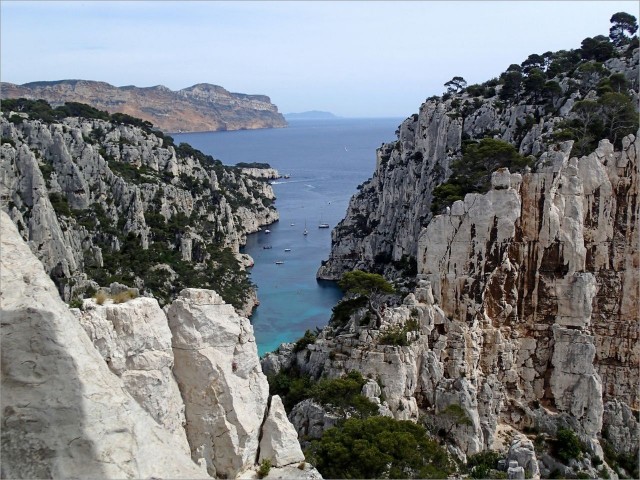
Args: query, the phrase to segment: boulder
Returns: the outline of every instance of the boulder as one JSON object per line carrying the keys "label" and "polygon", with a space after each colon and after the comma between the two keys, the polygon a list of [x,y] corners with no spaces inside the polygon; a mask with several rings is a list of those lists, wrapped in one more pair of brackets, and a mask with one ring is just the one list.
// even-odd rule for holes
{"label": "boulder", "polygon": [[262,436],[260,442],[260,452],[258,462],[261,464],[264,460],[269,460],[272,466],[281,467],[295,463],[304,462],[305,457],[298,442],[298,436],[295,429],[288,419],[282,402],[278,394],[271,397],[267,416],[262,428]]}

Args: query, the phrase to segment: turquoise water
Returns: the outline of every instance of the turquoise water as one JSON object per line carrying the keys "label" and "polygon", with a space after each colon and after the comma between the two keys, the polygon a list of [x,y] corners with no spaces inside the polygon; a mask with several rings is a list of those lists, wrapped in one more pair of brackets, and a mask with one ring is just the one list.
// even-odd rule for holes
{"label": "turquoise water", "polygon": [[[271,233],[260,232],[250,235],[243,250],[254,258],[256,264],[250,271],[252,280],[257,286],[260,303],[251,317],[260,355],[273,350],[283,343],[297,340],[308,329],[325,326],[330,318],[332,308],[343,294],[333,282],[316,281],[315,274],[322,260],[328,257],[331,244],[331,230],[345,215],[348,203],[357,186],[371,176],[375,167],[375,150],[381,143],[395,140],[395,131],[402,119],[388,118],[384,119],[344,119],[313,121],[309,120],[289,121],[289,128],[182,134],[173,135],[177,143],[186,142],[226,164],[235,164],[239,162],[266,162],[283,174],[289,174],[291,178],[274,181],[273,188],[277,198],[275,204],[280,214],[280,221],[268,227]],[[330,229],[318,229],[318,223],[329,223]],[[308,236],[302,235],[306,223]],[[262,249],[266,245],[271,245],[272,249]]]}

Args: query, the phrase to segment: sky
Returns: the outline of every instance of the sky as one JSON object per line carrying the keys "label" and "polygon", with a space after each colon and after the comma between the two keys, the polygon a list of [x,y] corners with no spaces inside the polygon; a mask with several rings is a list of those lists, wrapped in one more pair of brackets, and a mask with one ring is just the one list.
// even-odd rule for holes
{"label": "sky", "polygon": [[0,81],[20,84],[34,81],[72,79],[99,80],[116,86],[133,85],[141,87],[164,85],[175,91],[199,83],[217,84],[233,92],[268,95],[282,113],[322,110],[346,117],[405,117],[415,113],[427,97],[444,93],[444,84],[454,76],[463,76],[469,84],[480,83],[497,76],[512,63],[521,63],[530,54],[579,47],[583,38],[608,33],[612,14],[623,10],[638,17],[637,1],[406,1],[261,1],[179,1],[48,1],[0,0]]}

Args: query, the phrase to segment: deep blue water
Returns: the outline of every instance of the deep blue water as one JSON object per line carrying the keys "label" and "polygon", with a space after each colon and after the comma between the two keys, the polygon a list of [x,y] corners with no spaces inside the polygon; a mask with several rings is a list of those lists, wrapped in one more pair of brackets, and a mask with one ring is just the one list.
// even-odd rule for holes
{"label": "deep blue water", "polygon": [[[241,162],[266,162],[283,174],[289,174],[292,178],[274,181],[273,188],[277,198],[275,204],[280,214],[280,221],[268,227],[271,233],[260,232],[250,235],[243,251],[254,257],[255,265],[250,271],[252,281],[257,285],[260,304],[251,317],[260,355],[273,350],[282,343],[298,340],[306,330],[326,325],[331,315],[331,309],[342,296],[340,289],[332,282],[317,282],[315,275],[321,261],[327,258],[330,250],[331,230],[344,217],[349,200],[358,185],[371,176],[375,167],[375,150],[381,143],[395,140],[395,130],[403,119],[397,118],[367,119],[306,120],[290,121],[288,128],[183,134],[173,134],[176,143],[185,142],[229,165]],[[319,222],[329,223],[331,229],[318,229]],[[305,221],[309,234],[303,236]],[[274,264],[278,259],[285,262],[280,265]],[[271,245],[272,249],[263,249],[263,245]]]}

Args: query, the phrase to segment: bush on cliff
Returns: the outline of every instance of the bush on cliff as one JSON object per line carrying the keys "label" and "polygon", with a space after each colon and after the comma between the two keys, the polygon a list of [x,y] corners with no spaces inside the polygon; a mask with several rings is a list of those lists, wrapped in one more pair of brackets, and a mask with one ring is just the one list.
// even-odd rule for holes
{"label": "bush on cliff", "polygon": [[455,470],[446,451],[429,437],[424,427],[408,421],[400,421],[386,417],[377,416],[365,419],[349,419],[340,426],[327,430],[320,440],[314,440],[306,453],[308,461],[316,466],[324,478],[445,478]]}
{"label": "bush on cliff", "polygon": [[343,377],[334,379],[324,379],[314,382],[310,376],[300,373],[297,369],[282,370],[278,374],[268,377],[270,393],[280,395],[288,412],[296,404],[305,399],[310,398],[321,404],[329,407],[345,416],[349,415],[364,418],[377,414],[378,410],[377,406],[361,394],[363,385],[367,382],[358,371],[352,371]]}
{"label": "bush on cliff", "polygon": [[506,142],[492,138],[484,138],[477,142],[468,142],[463,144],[462,157],[452,162],[451,167],[452,173],[447,182],[443,183],[433,190],[432,211],[437,214],[445,207],[457,200],[462,200],[467,193],[484,193],[489,190],[491,173],[497,169],[505,167],[514,172],[520,171],[533,163],[533,159],[520,155],[514,146]]}

